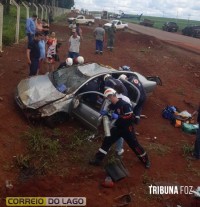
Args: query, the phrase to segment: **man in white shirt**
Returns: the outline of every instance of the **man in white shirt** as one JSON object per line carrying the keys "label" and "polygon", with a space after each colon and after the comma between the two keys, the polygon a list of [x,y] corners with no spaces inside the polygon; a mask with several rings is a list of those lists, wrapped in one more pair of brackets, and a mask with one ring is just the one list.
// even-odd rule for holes
{"label": "man in white shirt", "polygon": [[74,28],[72,31],[72,35],[69,39],[69,50],[68,57],[72,58],[73,59],[77,58],[79,56],[80,44],[80,36],[78,36],[76,31]]}

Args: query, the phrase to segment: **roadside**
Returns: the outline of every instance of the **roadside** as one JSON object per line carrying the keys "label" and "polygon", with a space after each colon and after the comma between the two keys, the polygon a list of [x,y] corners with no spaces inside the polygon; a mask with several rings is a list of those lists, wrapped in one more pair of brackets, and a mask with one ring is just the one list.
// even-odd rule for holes
{"label": "roadside", "polygon": [[[21,181],[19,178],[19,171],[12,166],[13,156],[19,154],[23,154],[26,150],[27,143],[21,139],[22,132],[28,131],[30,127],[37,131],[37,127],[29,124],[24,118],[21,112],[17,110],[14,103],[13,96],[16,86],[21,79],[27,77],[28,71],[25,57],[26,43],[22,42],[18,45],[14,45],[10,47],[6,47],[0,61],[0,79],[1,83],[0,92],[1,102],[0,100],[1,132],[0,147],[1,151],[0,156],[0,163],[2,167],[0,171],[0,178],[1,206],[5,206],[5,196],[82,196],[87,197],[87,207],[113,206],[114,202],[114,198],[122,194],[126,194],[130,191],[134,192],[133,205],[137,207],[146,206],[151,207],[157,207],[166,206],[167,203],[172,206],[176,205],[189,206],[193,200],[192,195],[174,195],[162,196],[150,195],[148,188],[149,185],[160,182],[170,185],[190,185],[194,186],[198,185],[199,177],[199,163],[188,161],[184,153],[184,149],[190,149],[194,142],[194,136],[183,133],[181,129],[175,128],[166,120],[161,117],[161,111],[167,105],[175,105],[182,110],[187,110],[193,112],[195,104],[199,101],[200,91],[200,63],[199,56],[195,54],[170,45],[154,37],[142,34],[138,34],[121,31],[116,33],[115,47],[113,52],[107,51],[105,46],[103,56],[95,55],[95,48],[94,38],[92,33],[95,26],[92,27],[82,26],[84,39],[81,45],[81,50],[80,54],[84,56],[86,62],[97,62],[117,68],[122,65],[127,65],[131,66],[133,70],[145,75],[159,75],[163,82],[163,86],[157,88],[155,92],[149,97],[145,105],[143,113],[149,117],[141,121],[141,124],[135,128],[139,134],[138,138],[148,151],[152,164],[151,170],[145,170],[132,152],[125,146],[124,162],[131,176],[116,183],[114,187],[110,189],[106,189],[101,186],[101,182],[105,179],[105,173],[103,168],[96,168],[88,165],[89,154],[79,161],[75,162],[69,160],[62,163],[56,163],[64,170],[62,176],[55,173],[53,174],[51,170],[45,175],[37,176]],[[61,61],[64,61],[67,53],[67,41],[69,37],[69,31],[66,25],[52,25],[51,30],[55,31],[59,40],[62,44],[59,53]],[[66,134],[77,129],[85,129],[82,125],[73,119],[70,123],[64,123],[57,128]],[[14,186],[11,190],[5,188],[5,180],[11,180]],[[67,160],[70,156],[69,151],[63,148],[63,154]],[[49,134],[53,134],[53,131],[41,126],[43,130],[47,130]],[[100,142],[96,142],[96,147],[100,146]],[[86,151],[80,151],[83,156]],[[80,152],[74,154],[78,157]]]}
{"label": "roadside", "polygon": [[157,29],[151,27],[147,27],[135,24],[129,23],[129,28],[132,30],[136,31],[136,32],[152,36],[164,41],[165,41],[171,44],[177,45],[181,48],[185,48],[184,49],[193,51],[198,54],[200,53],[200,42],[198,38],[194,38],[182,35],[176,33],[168,32]]}

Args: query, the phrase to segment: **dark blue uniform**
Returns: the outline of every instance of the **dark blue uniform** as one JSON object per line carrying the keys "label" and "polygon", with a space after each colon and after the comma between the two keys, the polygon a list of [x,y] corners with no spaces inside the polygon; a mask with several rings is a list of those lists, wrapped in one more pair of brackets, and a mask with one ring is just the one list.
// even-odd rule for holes
{"label": "dark blue uniform", "polygon": [[96,153],[94,161],[90,161],[90,164],[97,165],[101,164],[100,163],[103,159],[112,145],[114,143],[120,138],[122,137],[126,141],[129,146],[142,162],[147,166],[149,163],[148,157],[146,153],[142,147],[138,142],[134,131],[133,122],[133,114],[132,107],[126,102],[121,99],[119,99],[119,101],[115,104],[111,104],[109,107],[110,111],[113,112],[118,115],[119,118],[116,121],[114,126],[111,130],[111,136],[107,137],[105,137],[101,147],[97,153]]}
{"label": "dark blue uniform", "polygon": [[200,159],[200,107],[199,105],[198,114],[197,121],[199,125],[199,129],[197,131],[195,143],[194,148],[194,155],[196,159]]}
{"label": "dark blue uniform", "polygon": [[34,39],[30,44],[29,42],[28,48],[30,51],[30,58],[31,62],[30,67],[30,71],[29,76],[31,76],[36,75],[39,67],[39,63],[40,53],[39,43],[38,41]]}
{"label": "dark blue uniform", "polygon": [[[133,75],[129,77],[128,80],[131,83],[139,90],[140,94],[140,96],[137,104],[134,108],[133,111],[134,115],[135,113],[136,123],[138,123],[140,118],[142,108],[146,99],[146,93],[144,88],[142,84],[139,80],[137,76],[135,75]],[[128,89],[127,87],[128,91],[131,91]],[[126,86],[128,87],[127,84]],[[129,97],[131,97],[130,95]],[[130,85],[129,86],[130,88]]]}
{"label": "dark blue uniform", "polygon": [[110,88],[112,88],[116,90],[118,94],[119,92],[119,94],[121,93],[126,96],[128,96],[128,92],[126,88],[123,83],[119,80],[112,77],[108,77],[107,79],[106,77],[105,84],[105,89]]}

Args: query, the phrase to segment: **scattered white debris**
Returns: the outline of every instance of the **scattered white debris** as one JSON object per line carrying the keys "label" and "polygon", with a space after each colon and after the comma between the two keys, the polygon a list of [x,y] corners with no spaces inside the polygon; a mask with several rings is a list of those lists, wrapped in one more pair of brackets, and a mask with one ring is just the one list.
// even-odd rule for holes
{"label": "scattered white debris", "polygon": [[6,180],[5,182],[6,188],[11,189],[13,188],[13,183],[12,185],[11,180]]}

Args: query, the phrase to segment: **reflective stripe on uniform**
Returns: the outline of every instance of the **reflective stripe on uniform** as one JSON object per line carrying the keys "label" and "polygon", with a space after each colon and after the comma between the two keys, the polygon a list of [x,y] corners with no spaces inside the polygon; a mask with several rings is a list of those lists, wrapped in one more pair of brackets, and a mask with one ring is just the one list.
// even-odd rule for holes
{"label": "reflective stripe on uniform", "polygon": [[143,157],[147,154],[146,153],[145,151],[142,155],[138,155],[138,157]]}
{"label": "reflective stripe on uniform", "polygon": [[140,116],[135,116],[135,118],[140,119]]}
{"label": "reflective stripe on uniform", "polygon": [[101,148],[99,148],[99,152],[103,153],[103,154],[107,155],[107,152]]}

